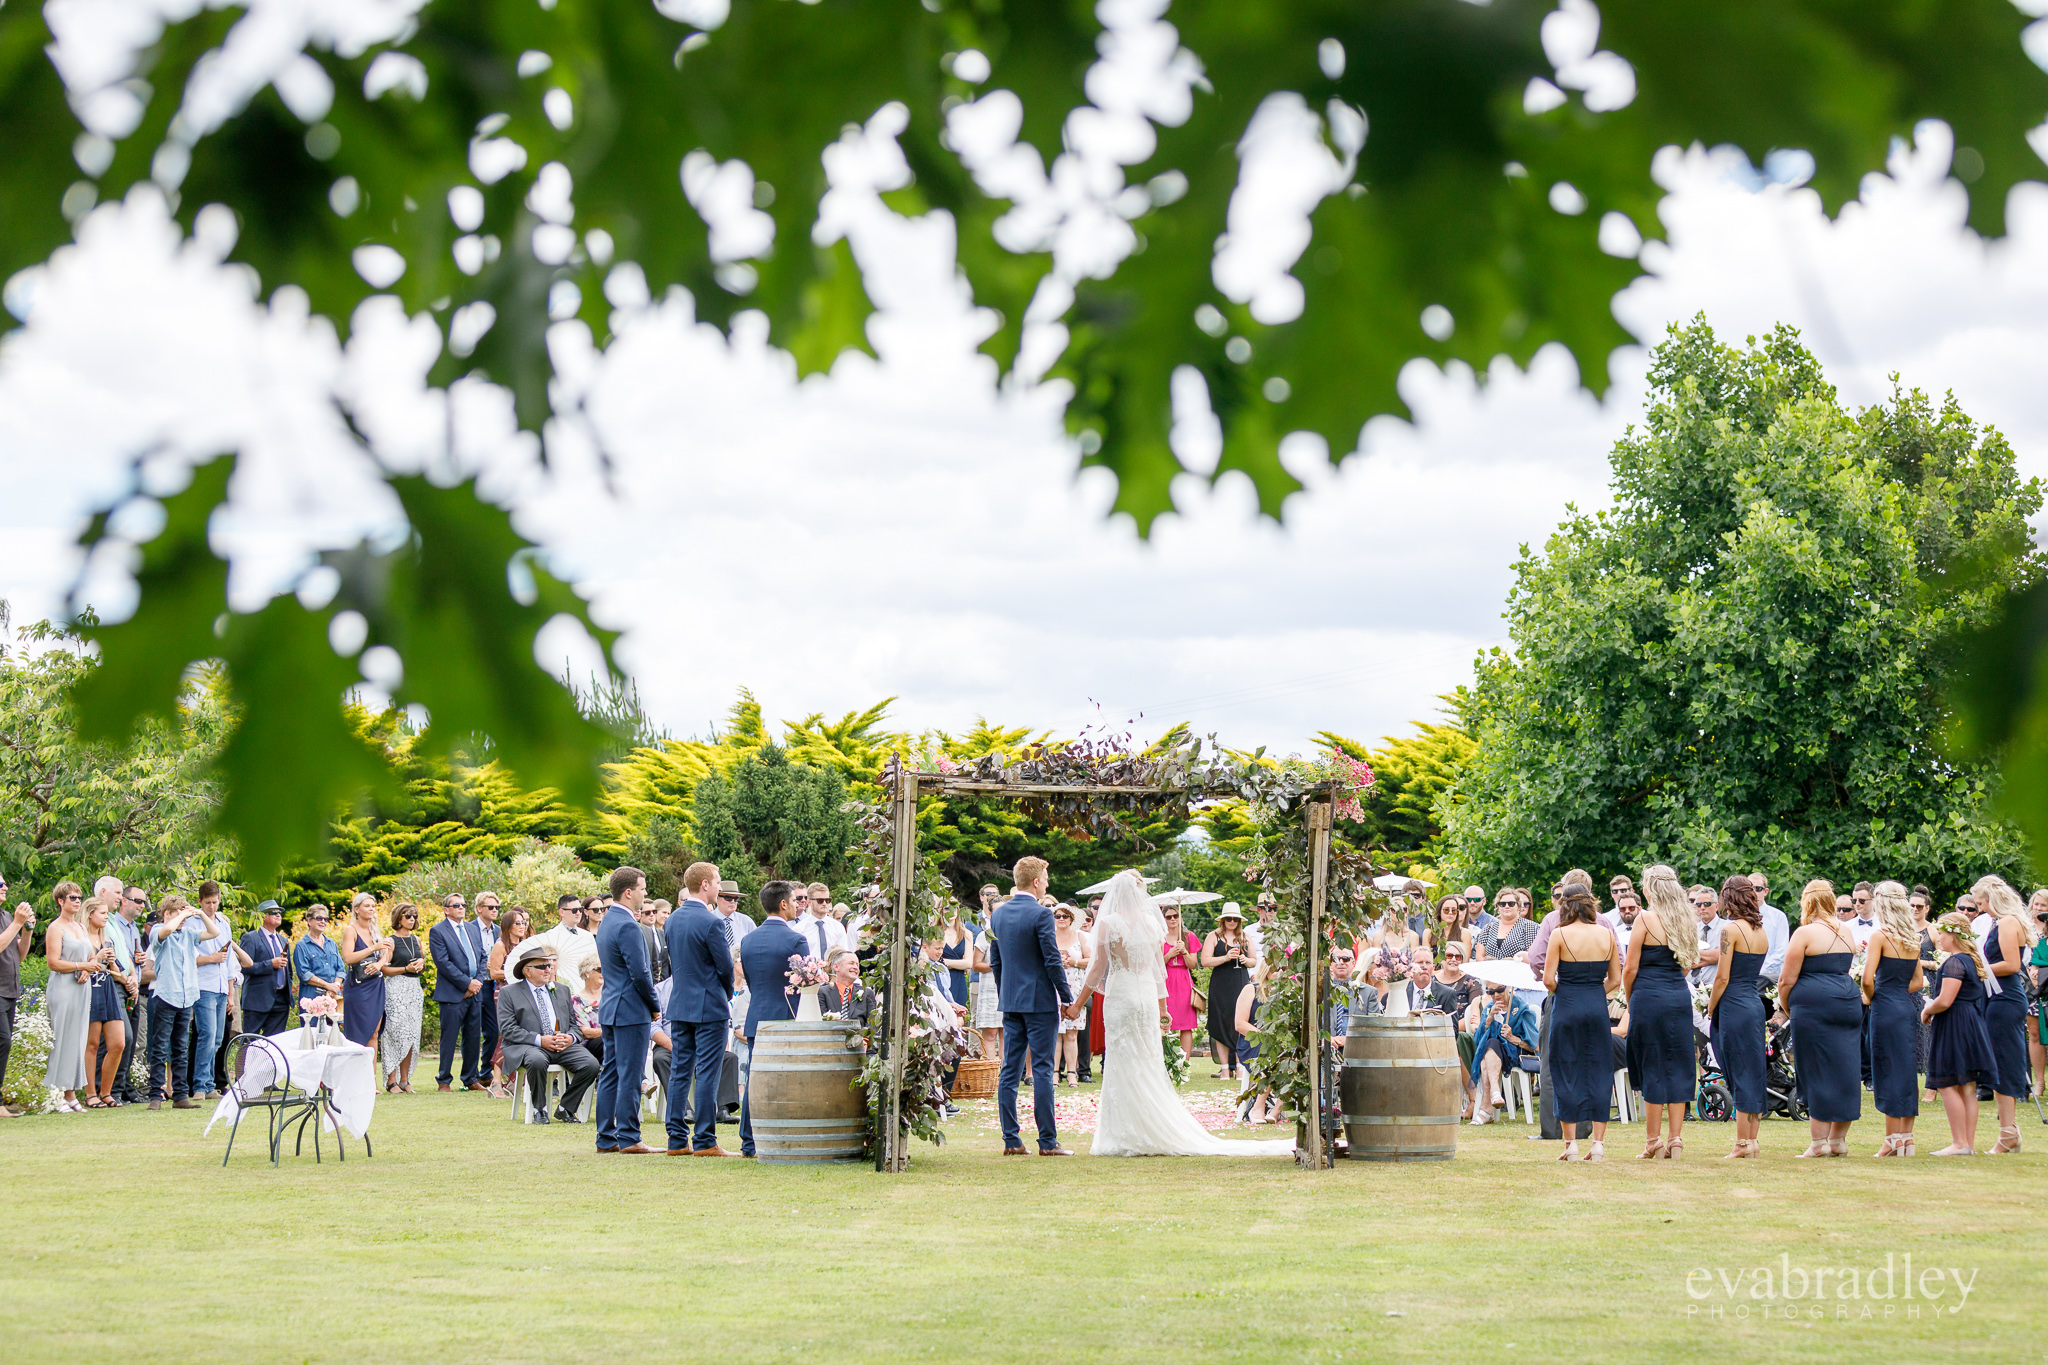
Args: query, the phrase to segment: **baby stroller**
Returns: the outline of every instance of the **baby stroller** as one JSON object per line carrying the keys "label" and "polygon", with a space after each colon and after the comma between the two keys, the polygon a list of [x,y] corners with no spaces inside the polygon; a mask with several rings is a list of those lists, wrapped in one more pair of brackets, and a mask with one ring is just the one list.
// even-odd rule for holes
{"label": "baby stroller", "polygon": [[1775,1115],[1794,1120],[1805,1119],[1806,1112],[1799,1095],[1793,1060],[1791,1023],[1788,1018],[1783,1024],[1766,1025],[1766,1083],[1765,1116]]}

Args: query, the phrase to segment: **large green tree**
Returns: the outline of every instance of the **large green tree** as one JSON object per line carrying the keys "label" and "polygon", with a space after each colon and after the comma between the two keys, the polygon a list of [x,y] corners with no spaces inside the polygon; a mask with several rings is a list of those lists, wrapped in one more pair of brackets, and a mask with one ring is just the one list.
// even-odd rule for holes
{"label": "large green tree", "polygon": [[[1016,372],[1026,311],[1052,266],[1051,237],[1030,222],[956,153],[947,120],[966,101],[1018,129],[1024,152],[1053,158],[1088,121],[1097,50],[1114,47],[1089,0],[578,0],[443,0],[326,10],[307,25],[311,51],[258,70],[276,16],[201,6],[101,18],[111,60],[70,60],[65,88],[43,5],[17,0],[0,22],[0,281],[47,260],[96,201],[158,192],[187,229],[217,205],[205,237],[249,269],[266,298],[286,284],[344,334],[363,299],[388,290],[417,320],[491,319],[479,343],[446,346],[431,382],[479,374],[509,388],[521,424],[537,432],[556,414],[551,329],[574,317],[605,345],[617,292],[687,287],[699,318],[721,326],[756,308],[805,374],[869,343],[869,294],[847,242],[813,236],[828,183],[820,153],[854,125],[893,128],[915,182],[892,193],[902,212],[945,212],[997,367]],[[1405,412],[1394,379],[1411,356],[1488,364],[1562,342],[1597,391],[1623,333],[1608,300],[1640,271],[1627,238],[1660,234],[1650,159],[1663,146],[1734,144],[1757,162],[1779,147],[1811,151],[1814,187],[1832,210],[1925,118],[1950,122],[1975,229],[2001,234],[2009,189],[2040,168],[2026,137],[2048,105],[2048,78],[2021,49],[2026,16],[2008,0],[1610,0],[1560,16],[1547,0],[1244,0],[1173,8],[1182,92],[1147,98],[1125,190],[1080,214],[1129,218],[1128,254],[1103,278],[1071,279],[1055,376],[1072,384],[1065,418],[1082,460],[1116,477],[1118,510],[1145,528],[1171,507],[1174,373],[1198,372],[1224,436],[1211,478],[1242,471],[1270,516],[1301,486],[1277,457],[1284,436],[1312,432],[1340,459],[1372,415]],[[446,490],[378,466],[412,529],[393,551],[335,556],[343,591],[318,607],[286,595],[218,632],[227,578],[203,531],[228,482],[204,479],[144,548],[138,616],[97,636],[123,683],[82,698],[92,734],[125,735],[142,715],[170,715],[185,665],[222,657],[248,740],[224,749],[225,812],[258,876],[289,856],[320,856],[325,812],[377,774],[337,711],[356,664],[334,653],[333,617],[354,610],[405,665],[397,700],[427,708],[429,749],[453,754],[481,730],[521,780],[589,802],[607,735],[579,716],[565,689],[531,676],[534,634],[556,614],[590,618],[472,483]],[[1317,128],[1331,163],[1292,281],[1259,293],[1217,269],[1245,195],[1240,152],[1260,111],[1291,108]],[[768,246],[726,246],[691,202],[725,165],[775,225]],[[100,518],[87,539],[119,538],[124,526]]]}
{"label": "large green tree", "polygon": [[2003,590],[2039,581],[2044,564],[2027,528],[2043,501],[2040,482],[2017,477],[2011,447],[1948,401],[1938,409],[1916,391],[1855,414],[1846,410],[1789,328],[1739,350],[1719,343],[1703,320],[1673,332],[1654,352],[1648,416],[1614,447],[1612,511],[1570,516],[1539,553],[1524,552],[1507,609],[1514,649],[1482,660],[1472,709],[1479,752],[1440,804],[1454,869],[1483,883],[1540,881],[1572,864],[1613,872],[1663,860],[1704,881],[1762,866],[1778,880],[1891,876],[1953,890],[1986,871],[2017,878],[2025,864],[2017,834],[1988,815],[1989,772],[1948,762],[1937,747],[1946,719],[1939,691],[1953,665],[1950,635],[1990,619]]}
{"label": "large green tree", "polygon": [[232,724],[217,673],[205,670],[185,679],[175,715],[142,726],[126,744],[87,742],[75,734],[71,689],[102,666],[77,634],[45,621],[14,630],[4,601],[0,600],[0,864],[17,899],[40,898],[59,880],[91,881],[110,872],[153,887],[189,889],[208,877],[226,878],[234,857],[234,844],[214,831],[221,796],[211,766]]}

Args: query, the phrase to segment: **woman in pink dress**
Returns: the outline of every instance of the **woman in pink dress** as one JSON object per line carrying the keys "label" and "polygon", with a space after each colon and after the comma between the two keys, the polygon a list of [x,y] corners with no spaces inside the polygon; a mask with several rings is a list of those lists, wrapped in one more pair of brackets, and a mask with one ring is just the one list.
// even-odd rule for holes
{"label": "woman in pink dress", "polygon": [[1193,965],[1200,950],[1199,940],[1182,926],[1179,906],[1160,906],[1166,922],[1167,934],[1162,950],[1165,958],[1169,1028],[1180,1032],[1180,1043],[1184,1055],[1192,1055],[1192,1041],[1198,1021],[1192,998],[1194,989]]}

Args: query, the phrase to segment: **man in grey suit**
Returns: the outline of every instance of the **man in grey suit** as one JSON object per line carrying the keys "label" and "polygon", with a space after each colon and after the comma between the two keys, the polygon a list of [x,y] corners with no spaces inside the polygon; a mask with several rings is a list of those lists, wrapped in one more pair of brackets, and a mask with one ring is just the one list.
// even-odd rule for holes
{"label": "man in grey suit", "polygon": [[518,964],[519,984],[508,983],[497,995],[498,1028],[503,1047],[503,1066],[507,1074],[524,1069],[535,1123],[548,1123],[547,1072],[551,1064],[562,1066],[568,1081],[553,1117],[563,1122],[576,1123],[580,1101],[597,1079],[600,1065],[575,1034],[570,993],[554,980],[558,954],[549,946],[522,957]]}

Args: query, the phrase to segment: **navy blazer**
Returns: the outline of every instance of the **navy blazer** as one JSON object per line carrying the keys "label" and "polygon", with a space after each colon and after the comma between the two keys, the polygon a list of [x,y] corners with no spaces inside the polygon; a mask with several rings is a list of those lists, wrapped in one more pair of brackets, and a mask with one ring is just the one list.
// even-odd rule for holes
{"label": "navy blazer", "polygon": [[[241,936],[240,947],[252,960],[252,965],[244,973],[242,1003],[244,1010],[264,1013],[291,999],[291,942],[281,930],[275,935],[280,946],[274,952],[265,939],[265,932],[259,927]],[[275,956],[284,956],[286,964],[282,969],[261,966]]]}
{"label": "navy blazer", "polygon": [[990,918],[990,947],[988,956],[998,984],[999,1007],[1003,1013],[1033,1014],[1057,1011],[1060,1005],[1073,1001],[1063,965],[1052,911],[1028,895],[1020,893],[995,908]]}
{"label": "navy blazer", "polygon": [[627,1026],[650,1024],[660,1011],[642,929],[632,913],[621,906],[607,912],[596,937],[600,966],[606,980],[598,1011],[600,1025]]}
{"label": "navy blazer", "polygon": [[702,902],[690,898],[672,912],[663,931],[670,965],[670,990],[665,1017],[679,1022],[707,1023],[728,1020],[734,985],[733,961],[724,922]]}
{"label": "navy blazer", "polygon": [[[434,924],[429,933],[429,952],[435,967],[436,979],[433,998],[438,1003],[458,1003],[465,999],[467,988],[472,979],[478,979],[488,986],[488,952],[475,921],[466,919],[459,926],[445,919]],[[469,942],[475,957],[475,977],[464,969],[463,957],[456,941],[458,933]]]}
{"label": "navy blazer", "polygon": [[750,1040],[755,1039],[760,1023],[792,1019],[794,1014],[786,983],[790,956],[808,953],[805,941],[786,920],[769,915],[761,925],[740,941],[741,965],[749,985],[749,1003],[743,1034]]}

